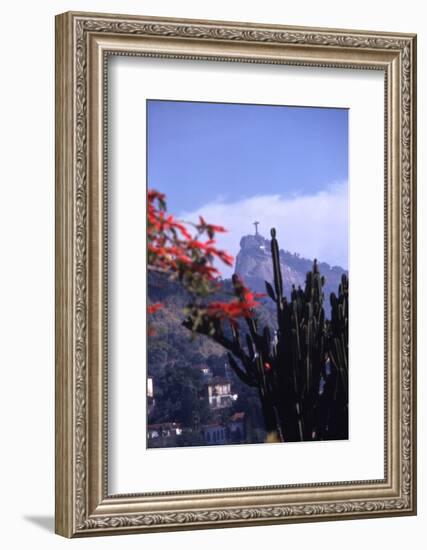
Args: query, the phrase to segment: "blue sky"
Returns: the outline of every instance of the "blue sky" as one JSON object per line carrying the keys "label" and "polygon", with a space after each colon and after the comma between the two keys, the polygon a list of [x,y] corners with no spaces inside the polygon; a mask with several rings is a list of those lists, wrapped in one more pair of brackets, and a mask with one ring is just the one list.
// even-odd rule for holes
{"label": "blue sky", "polygon": [[260,232],[268,237],[269,226],[273,223],[287,235],[286,242],[281,239],[281,247],[311,257],[314,253],[318,258],[347,268],[348,214],[347,209],[348,155],[348,109],[231,104],[149,100],[147,104],[147,172],[148,186],[166,193],[170,212],[188,219],[202,213],[210,222],[226,225],[231,233],[222,242],[233,254],[237,254],[240,237],[253,231],[253,216],[261,221]]}

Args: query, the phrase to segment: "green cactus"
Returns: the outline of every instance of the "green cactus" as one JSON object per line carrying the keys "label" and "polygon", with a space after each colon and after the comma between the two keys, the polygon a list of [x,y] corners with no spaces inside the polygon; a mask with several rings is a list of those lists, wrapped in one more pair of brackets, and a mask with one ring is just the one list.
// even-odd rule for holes
{"label": "green cactus", "polygon": [[[183,324],[191,329],[210,336],[227,350],[230,366],[243,382],[258,389],[269,440],[284,441],[305,441],[319,439],[346,439],[348,435],[348,279],[344,275],[338,290],[338,296],[331,294],[331,321],[325,320],[323,288],[326,280],[320,275],[316,259],[311,271],[306,274],[305,290],[292,288],[290,300],[283,296],[283,284],[276,231],[271,229],[271,249],[273,265],[274,286],[266,282],[267,293],[276,305],[278,331],[273,337],[269,326],[259,330],[256,318],[245,319],[247,328],[243,346],[240,326],[232,326],[231,335],[225,333],[220,322],[216,322],[213,331],[211,325],[201,323],[195,328],[190,317]],[[232,281],[236,288],[238,280],[235,276]]]}

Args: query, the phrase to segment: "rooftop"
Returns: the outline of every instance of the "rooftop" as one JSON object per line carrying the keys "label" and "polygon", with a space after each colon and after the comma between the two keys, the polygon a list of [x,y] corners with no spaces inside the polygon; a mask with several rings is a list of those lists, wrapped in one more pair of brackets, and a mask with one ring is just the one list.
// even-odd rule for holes
{"label": "rooftop", "polygon": [[210,386],[215,385],[230,385],[230,381],[227,378],[223,377],[215,376],[217,377],[214,377],[206,383],[206,384]]}
{"label": "rooftop", "polygon": [[165,422],[163,423],[159,423],[151,424],[147,425],[147,429],[150,430],[163,428],[170,429],[180,428],[180,423],[172,422]]}
{"label": "rooftop", "polygon": [[245,416],[245,412],[235,412],[230,419],[231,422],[234,422],[244,420]]}

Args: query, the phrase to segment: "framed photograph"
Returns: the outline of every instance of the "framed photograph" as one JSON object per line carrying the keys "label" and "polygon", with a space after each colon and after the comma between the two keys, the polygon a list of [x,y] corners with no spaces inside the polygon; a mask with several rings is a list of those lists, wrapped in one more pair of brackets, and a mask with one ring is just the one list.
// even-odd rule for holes
{"label": "framed photograph", "polygon": [[406,515],[416,514],[416,210],[416,36],[409,34],[325,29],[69,12],[56,17],[56,533],[68,537]]}

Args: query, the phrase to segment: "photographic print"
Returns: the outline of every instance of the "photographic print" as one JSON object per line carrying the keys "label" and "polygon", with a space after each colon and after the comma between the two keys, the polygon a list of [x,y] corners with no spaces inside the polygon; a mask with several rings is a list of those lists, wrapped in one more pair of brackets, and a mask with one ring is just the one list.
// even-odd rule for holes
{"label": "photographic print", "polygon": [[349,300],[348,267],[348,109],[147,100],[148,259],[147,448],[336,440],[348,439],[348,322]]}

